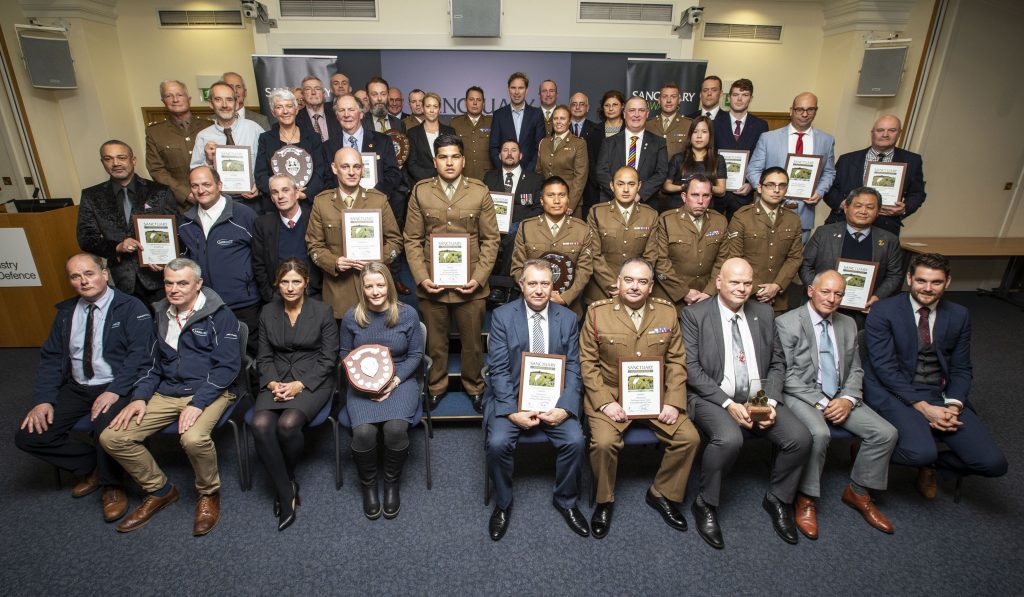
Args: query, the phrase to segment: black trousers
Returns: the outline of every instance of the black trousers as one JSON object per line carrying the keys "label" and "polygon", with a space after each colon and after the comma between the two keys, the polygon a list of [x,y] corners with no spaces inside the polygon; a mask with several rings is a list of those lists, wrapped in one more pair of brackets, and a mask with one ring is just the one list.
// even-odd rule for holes
{"label": "black trousers", "polygon": [[19,429],[15,437],[16,447],[64,470],[83,476],[91,472],[94,468],[98,469],[100,482],[104,485],[118,485],[122,483],[123,471],[114,459],[104,452],[96,440],[113,419],[130,401],[128,397],[121,397],[104,413],[100,413],[92,423],[93,444],[72,437],[69,432],[82,417],[89,415],[94,401],[106,389],[106,385],[84,386],[72,381],[61,387],[54,405],[53,423],[43,433],[30,433],[25,429]]}

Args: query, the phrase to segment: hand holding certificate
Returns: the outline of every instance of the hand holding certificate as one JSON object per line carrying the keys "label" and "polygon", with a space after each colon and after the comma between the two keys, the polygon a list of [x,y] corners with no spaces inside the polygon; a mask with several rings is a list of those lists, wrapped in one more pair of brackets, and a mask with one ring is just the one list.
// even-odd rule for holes
{"label": "hand holding certificate", "polygon": [[508,234],[510,227],[513,205],[513,197],[511,193],[501,193],[493,192],[489,194],[493,203],[498,225],[499,232],[503,234]]}
{"label": "hand holding certificate", "polygon": [[629,419],[644,419],[657,418],[662,411],[664,382],[663,378],[664,362],[661,357],[619,361],[619,402]]}
{"label": "hand holding certificate", "polygon": [[363,166],[361,179],[359,185],[365,189],[371,189],[375,188],[379,180],[378,157],[376,153],[372,152],[363,152],[361,156]]}
{"label": "hand holding certificate", "polygon": [[138,256],[140,266],[159,265],[165,265],[177,257],[179,253],[176,234],[176,218],[172,215],[134,215],[132,219],[136,238],[141,246]]}
{"label": "hand holding certificate", "polygon": [[836,271],[842,276],[846,283],[845,291],[840,306],[844,308],[866,311],[868,302],[873,294],[876,283],[879,263],[841,258],[837,260]]}
{"label": "hand holding certificate", "polygon": [[887,206],[895,205],[902,200],[907,168],[907,164],[900,162],[882,162],[872,161],[867,164],[864,181],[864,185],[872,188],[879,192],[882,199],[882,205]]}
{"label": "hand holding certificate", "polygon": [[750,152],[746,150],[718,150],[718,154],[726,162],[726,191],[733,192],[738,190],[743,186],[746,181],[746,175]]}
{"label": "hand holding certificate", "polygon": [[438,288],[461,288],[470,283],[470,236],[466,234],[436,234],[429,237],[430,250],[431,280]]}
{"label": "hand holding certificate", "polygon": [[565,356],[533,353],[523,353],[521,357],[521,368],[518,405],[519,411],[525,411],[545,413],[555,408],[564,388],[565,374]]}
{"label": "hand holding certificate", "polygon": [[217,145],[214,154],[214,164],[222,183],[222,193],[227,194],[241,194],[251,192],[255,184],[254,181],[252,165],[253,161],[251,147],[245,146]]}
{"label": "hand holding certificate", "polygon": [[378,209],[370,210],[343,210],[343,248],[344,256],[349,259],[363,261],[383,261],[382,211]]}

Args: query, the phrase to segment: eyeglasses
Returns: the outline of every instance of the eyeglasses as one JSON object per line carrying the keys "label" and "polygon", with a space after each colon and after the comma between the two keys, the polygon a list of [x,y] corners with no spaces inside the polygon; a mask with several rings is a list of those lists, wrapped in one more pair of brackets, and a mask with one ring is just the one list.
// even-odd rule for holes
{"label": "eyeglasses", "polygon": [[774,191],[778,190],[781,191],[785,191],[788,187],[788,183],[775,183],[769,182],[761,184],[766,189],[770,191]]}
{"label": "eyeglasses", "polygon": [[807,108],[801,107],[795,107],[795,106],[790,109],[794,112],[799,112],[807,114],[812,114],[817,113],[818,107],[811,107]]}

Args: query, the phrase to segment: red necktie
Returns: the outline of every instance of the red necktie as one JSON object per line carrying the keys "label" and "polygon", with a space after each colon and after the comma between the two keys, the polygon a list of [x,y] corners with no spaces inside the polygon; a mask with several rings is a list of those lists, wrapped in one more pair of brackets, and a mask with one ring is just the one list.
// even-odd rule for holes
{"label": "red necktie", "polygon": [[738,143],[738,141],[741,135],[741,121],[737,120],[735,123],[734,138]]}
{"label": "red necktie", "polygon": [[293,229],[294,228],[296,224],[295,221],[291,220],[289,220],[287,224],[287,225],[289,229]]}
{"label": "red necktie", "polygon": [[918,328],[919,340],[922,346],[930,346],[932,343],[929,326],[929,309],[926,307],[922,307],[918,309],[919,317]]}
{"label": "red necktie", "polygon": [[803,138],[806,133],[797,132],[798,138],[795,148],[795,154],[799,155],[803,155],[804,151]]}

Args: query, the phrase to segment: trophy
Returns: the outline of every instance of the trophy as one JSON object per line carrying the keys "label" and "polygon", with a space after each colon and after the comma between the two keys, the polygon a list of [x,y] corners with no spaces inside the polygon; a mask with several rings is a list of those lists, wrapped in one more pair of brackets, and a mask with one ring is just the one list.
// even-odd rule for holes
{"label": "trophy", "polygon": [[562,293],[566,291],[571,287],[574,277],[576,264],[570,256],[556,252],[548,252],[540,256],[540,259],[548,262],[552,270],[552,290]]}
{"label": "trophy", "polygon": [[343,361],[343,366],[348,379],[353,388],[371,394],[380,394],[388,387],[395,375],[393,359],[387,346],[367,344],[355,348]]}
{"label": "trophy", "polygon": [[767,395],[762,387],[758,389],[755,395],[749,399],[745,405],[748,415],[753,422],[761,422],[770,420],[772,410],[769,404]]}

